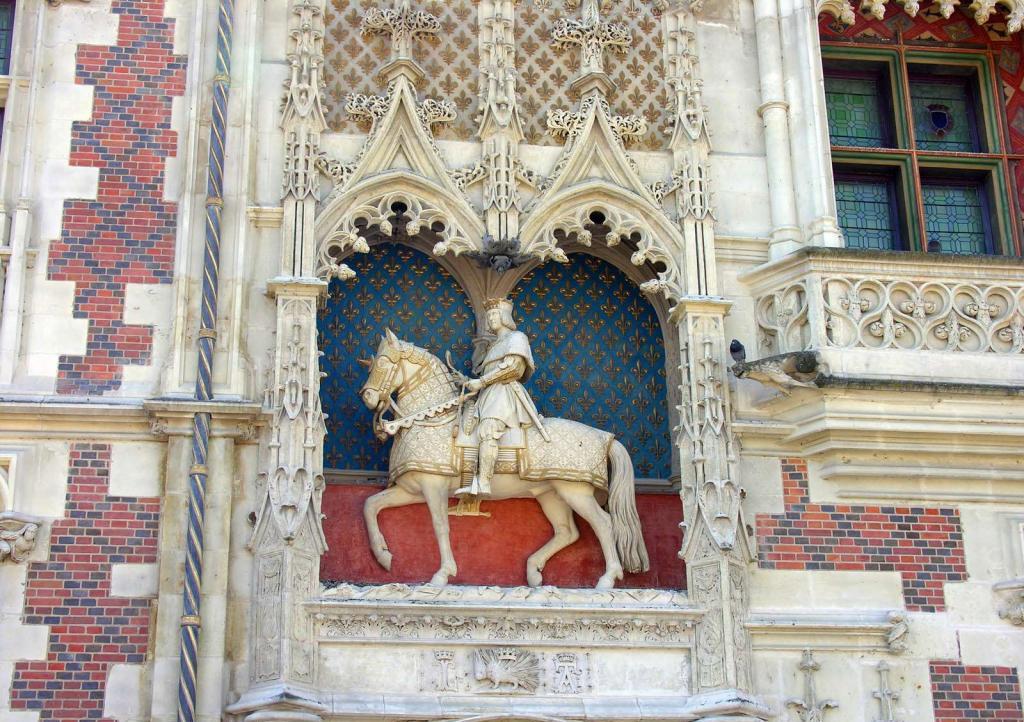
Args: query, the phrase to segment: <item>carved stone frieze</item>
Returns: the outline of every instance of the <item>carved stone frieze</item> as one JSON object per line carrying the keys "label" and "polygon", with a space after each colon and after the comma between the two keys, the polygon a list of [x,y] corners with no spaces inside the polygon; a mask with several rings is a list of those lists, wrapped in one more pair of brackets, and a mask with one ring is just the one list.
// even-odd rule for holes
{"label": "carved stone frieze", "polygon": [[[844,25],[852,25],[855,21],[856,16],[850,0],[818,0],[815,10],[817,14],[825,13],[831,15]],[[996,10],[996,0],[975,0],[967,7],[977,25],[987,24]],[[1017,2],[1010,2],[1005,4],[1008,9],[1005,24],[1006,32],[1012,34],[1020,31],[1024,24],[1024,4]],[[860,0],[858,8],[862,13],[868,14],[878,21],[885,17],[888,0]],[[934,4],[942,18],[949,19],[959,4],[959,0],[937,0]],[[920,0],[904,0],[899,2],[905,12],[912,17],[917,15],[922,6]]]}
{"label": "carved stone frieze", "polygon": [[583,652],[535,651],[513,646],[497,646],[481,648],[445,648],[424,650],[421,654],[423,661],[420,686],[422,691],[458,694],[511,695],[541,695],[574,696],[588,693],[592,688],[590,673],[590,654]]}
{"label": "carved stone frieze", "polygon": [[339,586],[328,590],[308,605],[315,618],[319,637],[324,640],[386,640],[415,644],[443,641],[460,645],[486,643],[491,644],[528,643],[536,647],[581,644],[589,646],[688,647],[692,642],[692,625],[701,612],[681,594],[655,590],[601,590],[541,588],[459,587],[436,588],[428,585],[415,587],[399,584],[374,587]]}

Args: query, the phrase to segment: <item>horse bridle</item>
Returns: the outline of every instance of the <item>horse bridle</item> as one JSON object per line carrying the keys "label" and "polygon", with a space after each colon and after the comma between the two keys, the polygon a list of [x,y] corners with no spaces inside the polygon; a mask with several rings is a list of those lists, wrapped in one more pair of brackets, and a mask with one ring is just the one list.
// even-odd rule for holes
{"label": "horse bridle", "polygon": [[[390,435],[387,430],[388,420],[383,417],[390,408],[398,417],[403,413],[393,398],[393,382],[402,361],[411,357],[415,351],[415,347],[399,347],[397,359],[388,353],[394,349],[389,345],[375,356],[372,363],[369,377],[360,390],[360,395],[369,390],[375,391],[378,396],[378,404],[375,410],[372,425],[375,436],[382,440]],[[407,382],[409,394],[413,391],[430,376],[430,364],[426,362]],[[380,374],[378,361],[381,356],[388,359],[391,365],[386,372],[382,381],[379,385],[375,385],[375,376]]]}

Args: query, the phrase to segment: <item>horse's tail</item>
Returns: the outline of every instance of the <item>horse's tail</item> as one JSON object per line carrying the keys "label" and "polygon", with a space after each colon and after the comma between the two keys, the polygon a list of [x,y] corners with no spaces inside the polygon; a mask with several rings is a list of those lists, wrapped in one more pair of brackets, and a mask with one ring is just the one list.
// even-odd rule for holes
{"label": "horse's tail", "polygon": [[613,527],[613,533],[620,559],[626,571],[633,573],[647,571],[649,567],[649,559],[643,536],[635,498],[635,480],[633,466],[627,449],[617,440],[612,440],[609,451],[611,463],[611,476],[609,486],[609,510]]}

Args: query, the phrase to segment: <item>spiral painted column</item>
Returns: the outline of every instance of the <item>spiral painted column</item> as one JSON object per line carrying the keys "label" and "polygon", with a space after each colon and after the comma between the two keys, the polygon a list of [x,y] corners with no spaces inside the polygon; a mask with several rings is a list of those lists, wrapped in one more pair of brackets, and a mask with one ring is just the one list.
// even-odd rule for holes
{"label": "spiral painted column", "polygon": [[[230,61],[234,0],[220,0],[218,13],[216,71],[213,83],[212,121],[208,164],[205,239],[202,287],[201,320],[198,343],[198,368],[195,395],[196,402],[212,401],[212,369],[216,335],[217,304],[223,199],[223,175],[227,106],[230,83]],[[183,602],[180,635],[178,717],[179,722],[192,722],[196,717],[198,642],[200,630],[200,605],[206,482],[211,416],[210,412],[196,412],[193,421],[193,462],[189,472],[189,491]]]}

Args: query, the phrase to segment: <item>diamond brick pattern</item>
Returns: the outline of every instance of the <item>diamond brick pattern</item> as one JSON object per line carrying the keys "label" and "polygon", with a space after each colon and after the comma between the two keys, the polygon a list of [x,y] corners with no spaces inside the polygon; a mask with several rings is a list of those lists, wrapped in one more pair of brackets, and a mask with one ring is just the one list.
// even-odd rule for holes
{"label": "diamond brick pattern", "polygon": [[23,622],[30,625],[50,625],[46,660],[18,662],[15,667],[11,695],[11,709],[38,711],[40,720],[101,720],[106,681],[111,664],[143,664],[149,644],[150,599],[111,597],[111,565],[117,563],[156,563],[160,506],[159,498],[119,498],[108,495],[111,451],[107,443],[78,443],[71,447],[65,518],[52,524],[48,561],[31,563],[28,570]]}
{"label": "diamond brick pattern", "polygon": [[975,720],[1019,722],[1024,718],[1022,709],[1021,690],[1018,673],[1014,668],[994,666],[970,666],[948,661],[931,661],[929,666],[934,715],[935,722],[959,722]]}
{"label": "diamond brick pattern", "polygon": [[952,508],[937,508],[826,504],[812,503],[809,498],[807,465],[802,459],[782,459],[782,469],[785,512],[777,515],[759,514],[756,519],[759,550],[758,567],[770,569],[849,571],[896,571],[901,573],[906,608],[911,611],[940,612],[945,609],[943,585],[948,582],[964,581],[967,577],[963,538],[958,511]]}
{"label": "diamond brick pattern", "polygon": [[176,153],[177,137],[170,127],[172,97],[184,94],[186,60],[172,54],[173,20],[164,17],[164,0],[114,0],[110,11],[120,17],[118,45],[111,47],[79,46],[77,58],[76,82],[95,87],[92,119],[73,124],[70,165],[100,168],[96,200],[70,200],[65,203],[61,237],[50,244],[48,279],[76,282],[73,317],[88,320],[87,348],[84,356],[62,356],[58,368],[57,393],[77,395],[98,395],[121,387],[122,366],[149,364],[152,347],[151,327],[128,325],[123,322],[125,284],[166,284],[172,281],[177,204],[164,201],[165,160]]}

